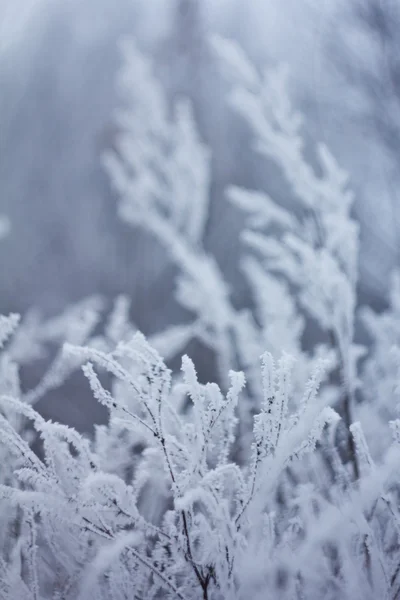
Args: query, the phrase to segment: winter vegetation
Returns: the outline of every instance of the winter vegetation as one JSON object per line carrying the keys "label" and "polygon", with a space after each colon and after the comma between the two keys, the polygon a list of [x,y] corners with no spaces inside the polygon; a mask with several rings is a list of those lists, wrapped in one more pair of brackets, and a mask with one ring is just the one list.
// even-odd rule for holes
{"label": "winter vegetation", "polygon": [[[14,314],[0,318],[0,598],[25,600],[146,599],[214,600],[395,599],[400,597],[400,422],[396,413],[400,380],[400,282],[394,275],[390,308],[380,315],[358,306],[356,293],[359,235],[348,178],[325,145],[311,147],[302,134],[302,116],[291,106],[288,71],[281,67],[258,70],[235,43],[215,37],[209,42],[228,89],[226,109],[238,113],[254,142],[246,151],[273,165],[285,181],[288,204],[278,203],[263,190],[229,186],[221,200],[242,216],[240,272],[252,295],[247,307],[237,306],[220,264],[207,248],[205,235],[209,214],[212,156],[198,132],[192,106],[185,97],[170,103],[148,60],[131,41],[123,45],[124,61],[118,82],[122,106],[116,117],[118,133],[114,149],[106,154],[103,163],[118,197],[118,215],[135,233],[140,229],[161,249],[173,267],[176,303],[181,321],[147,337],[136,329],[128,298],[120,295],[109,312],[99,297],[88,298],[48,321],[33,311],[21,318]],[[35,405],[80,368],[85,375],[83,382],[108,413],[107,425],[96,425],[93,437],[44,418]],[[33,388],[26,390],[18,375],[50,350],[59,348],[47,372]],[[194,343],[200,344],[215,365],[215,382],[202,382],[187,351]],[[369,349],[355,342],[355,319],[364,320],[372,341]],[[305,332],[311,330],[314,343],[304,344]]]}

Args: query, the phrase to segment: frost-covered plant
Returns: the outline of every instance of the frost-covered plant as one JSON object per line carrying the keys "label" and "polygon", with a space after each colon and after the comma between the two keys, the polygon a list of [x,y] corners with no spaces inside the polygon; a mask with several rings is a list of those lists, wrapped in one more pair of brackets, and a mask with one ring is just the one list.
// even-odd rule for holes
{"label": "frost-covered plant", "polygon": [[[1,434],[4,443],[0,444],[0,483],[18,489],[24,488],[24,484],[16,478],[16,466],[20,460],[22,453],[29,452],[33,456],[30,446],[36,439],[39,431],[31,426],[30,415],[35,413],[31,407],[44,397],[64,384],[81,363],[74,358],[65,354],[64,343],[88,344],[92,347],[107,349],[114,348],[117,342],[130,336],[134,330],[129,321],[127,299],[123,297],[117,299],[113,309],[106,320],[101,334],[96,332],[104,311],[104,302],[98,297],[92,297],[71,306],[61,315],[48,319],[43,319],[38,311],[32,310],[21,320],[19,315],[0,316],[0,395],[5,398],[16,398],[25,409],[18,411],[11,408],[6,402],[2,403],[0,410]],[[24,597],[23,583],[19,582],[18,568],[22,569],[21,556],[21,547],[24,527],[21,513],[16,505],[12,507],[3,505],[0,515],[1,572],[17,569],[11,588],[1,588],[0,597]],[[27,366],[31,367],[38,361],[49,364],[39,381],[33,388],[27,389],[20,382],[20,372]]]}
{"label": "frost-covered plant", "polygon": [[156,345],[161,344],[166,358],[181,351],[192,337],[198,337],[215,351],[221,379],[225,378],[229,369],[234,363],[229,330],[235,315],[229,299],[229,290],[214,258],[203,248],[203,238],[208,212],[210,173],[210,158],[208,149],[199,139],[190,104],[183,100],[177,104],[171,118],[163,90],[152,74],[150,62],[140,54],[133,44],[125,44],[124,48],[125,62],[118,82],[127,104],[119,113],[117,122],[121,130],[117,143],[117,152],[106,155],[105,163],[120,198],[119,213],[125,221],[149,231],[162,245],[180,269],[176,295],[180,304],[195,314],[193,323],[170,328],[159,337]]}
{"label": "frost-covered plant", "polygon": [[[125,60],[119,81],[125,104],[117,119],[121,130],[116,143],[116,150],[106,156],[105,163],[119,197],[119,211],[122,218],[131,224],[149,231],[163,246],[179,269],[176,293],[177,301],[194,315],[191,323],[170,328],[152,340],[166,358],[181,351],[192,337],[197,337],[215,353],[221,383],[226,390],[228,368],[243,368],[247,376],[252,403],[246,403],[247,413],[261,395],[261,381],[256,366],[259,355],[267,348],[273,353],[285,351],[297,357],[295,380],[303,386],[317,359],[323,356],[331,361],[330,370],[338,366],[341,386],[336,386],[336,402],[340,403],[345,425],[349,429],[355,389],[358,384],[356,362],[364,350],[353,342],[357,273],[358,228],[351,216],[352,195],[347,186],[347,177],[324,145],[317,146],[321,174],[317,174],[306,159],[300,130],[301,118],[290,104],[285,73],[282,69],[270,70],[260,76],[243,53],[233,43],[214,39],[214,45],[226,71],[236,85],[231,95],[233,106],[248,120],[256,138],[256,150],[278,164],[292,189],[293,210],[281,207],[265,193],[232,187],[227,190],[228,199],[249,215],[243,237],[248,250],[242,261],[242,269],[251,289],[255,307],[253,311],[236,309],[222,271],[215,259],[204,247],[203,237],[208,214],[211,159],[196,130],[190,105],[181,101],[170,114],[164,92],[152,73],[150,62],[131,43],[125,46]],[[326,335],[326,342],[305,351],[302,342],[306,317],[314,319]],[[351,438],[348,434],[348,452],[357,472]],[[244,410],[240,422],[250,421]]]}
{"label": "frost-covered plant", "polygon": [[[245,469],[230,461],[230,451],[235,437],[236,423],[235,410],[245,379],[242,373],[230,372],[230,388],[225,396],[216,384],[199,385],[193,363],[187,356],[182,359],[183,380],[173,385],[170,372],[158,354],[139,333],[130,342],[120,343],[113,352],[106,353],[94,348],[67,346],[66,352],[86,362],[83,368],[95,397],[110,410],[110,426],[116,422],[146,441],[141,459],[130,484],[115,474],[103,471],[101,441],[94,453],[85,439],[68,427],[46,421],[29,405],[8,395],[0,396],[1,408],[31,420],[43,441],[44,461],[39,460],[10,426],[3,430],[2,444],[16,456],[18,468],[14,475],[19,485],[1,487],[2,501],[22,509],[19,551],[29,567],[26,575],[11,570],[2,580],[2,586],[23,591],[25,597],[40,597],[40,589],[57,591],[61,598],[124,597],[133,590],[136,598],[157,598],[162,590],[169,598],[234,598],[241,589],[241,566],[251,537],[260,539],[258,526],[266,507],[273,499],[277,483],[286,467],[314,449],[326,424],[337,420],[337,415],[330,409],[319,409],[315,399],[322,372],[321,368],[309,382],[296,414],[289,415],[288,408],[291,393],[291,358],[283,356],[276,368],[269,353],[262,357],[263,398],[261,411],[255,420],[251,462]],[[156,522],[146,519],[146,498],[153,493],[164,494],[170,508]],[[112,395],[101,383],[94,367],[106,370],[129,387],[121,398]],[[191,399],[191,409],[182,415],[177,410],[177,400],[183,393]]]}
{"label": "frost-covered plant", "polygon": [[[186,356],[182,357],[182,379],[176,381],[162,359],[138,332],[111,351],[66,345],[64,352],[81,363],[94,395],[109,411],[109,423],[93,443],[66,426],[44,420],[34,408],[7,393],[0,396],[1,411],[29,420],[41,437],[43,459],[38,458],[8,421],[2,420],[2,445],[14,458],[14,479],[0,486],[2,514],[18,510],[18,536],[11,552],[2,554],[0,588],[4,598],[183,598],[187,599],[266,598],[394,598],[400,562],[398,535],[399,422],[393,422],[395,442],[379,469],[375,467],[358,423],[351,427],[361,474],[358,485],[354,488],[332,442],[339,417],[331,408],[319,408],[317,394],[325,370],[321,361],[302,393],[292,385],[293,358],[283,355],[276,365],[267,351],[261,358],[262,395],[260,412],[255,416],[250,458],[243,467],[231,460],[236,433],[236,408],[246,381],[242,372],[229,372],[230,387],[225,395],[216,384],[199,384],[193,362]],[[143,442],[129,479],[111,471],[107,454],[115,425]],[[335,483],[328,491],[322,480],[327,466],[315,450],[318,443],[328,453]],[[111,391],[101,383],[100,374],[105,371],[123,385]],[[160,513],[153,510],[152,497],[163,499]],[[182,396],[190,400],[182,412]],[[290,412],[290,400],[300,408]]]}
{"label": "frost-covered plant", "polygon": [[[260,75],[240,50],[226,41],[213,41],[233,85],[232,103],[253,128],[257,150],[280,166],[291,189],[291,205],[280,206],[263,192],[230,187],[226,196],[247,216],[243,239],[247,250],[241,266],[253,294],[254,309],[240,310],[235,306],[221,268],[204,243],[211,175],[210,154],[198,135],[190,105],[182,100],[171,110],[146,58],[128,43],[120,82],[128,103],[118,117],[121,130],[114,152],[105,159],[120,197],[119,212],[126,221],[151,233],[160,242],[178,268],[176,299],[194,318],[146,338],[130,323],[129,298],[119,297],[105,320],[103,302],[97,297],[86,299],[60,316],[45,322],[34,311],[21,322],[16,315],[0,318],[0,597],[33,600],[111,599],[260,600],[319,598],[329,600],[398,599],[400,591],[400,419],[390,422],[393,440],[375,465],[359,422],[352,423],[355,390],[380,396],[383,407],[399,384],[398,355],[390,347],[397,342],[399,294],[395,287],[390,311],[379,317],[366,316],[376,342],[359,379],[357,361],[363,350],[353,342],[358,231],[350,213],[352,200],[346,178],[326,148],[318,147],[319,168],[312,168],[305,157],[298,116],[289,103],[283,71],[277,69]],[[96,427],[93,440],[67,426],[44,419],[34,405],[60,385],[81,365],[94,397],[109,411],[108,423]],[[216,354],[219,383],[200,384],[193,361],[184,354],[180,372],[173,373],[165,362],[182,351],[193,337],[199,339]],[[59,348],[47,372],[32,390],[24,390],[19,381],[18,368],[43,356],[51,345]],[[313,319],[325,333],[326,343],[304,350],[302,337],[307,319]],[[346,432],[347,454],[341,451],[338,434],[341,421]],[[34,453],[28,431],[35,432],[38,451]],[[341,385],[335,384],[335,369],[339,370]]]}
{"label": "frost-covered plant", "polygon": [[[286,178],[296,202],[289,211],[277,205],[267,194],[233,187],[227,190],[231,201],[249,214],[248,227],[243,234],[244,242],[259,258],[247,259],[244,265],[256,297],[264,299],[270,286],[262,282],[262,269],[280,274],[293,286],[297,302],[327,335],[327,344],[336,352],[342,386],[342,412],[347,429],[351,423],[355,389],[358,384],[356,362],[364,352],[364,348],[354,344],[354,320],[356,304],[357,265],[358,253],[358,227],[350,213],[353,197],[347,186],[348,176],[339,167],[326,146],[320,143],[316,148],[320,174],[307,162],[301,132],[302,118],[292,107],[287,92],[287,69],[280,68],[259,74],[238,47],[226,40],[214,39],[214,45],[234,85],[230,98],[232,105],[248,122],[256,138],[255,150],[278,165]],[[357,474],[353,443],[349,435],[349,451]],[[271,226],[278,230],[278,235],[271,236]]]}

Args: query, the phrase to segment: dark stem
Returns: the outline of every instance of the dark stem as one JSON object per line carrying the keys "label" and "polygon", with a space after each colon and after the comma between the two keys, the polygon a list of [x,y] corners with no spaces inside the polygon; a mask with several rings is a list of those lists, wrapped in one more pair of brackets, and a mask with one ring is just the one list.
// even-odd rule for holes
{"label": "dark stem", "polygon": [[345,363],[340,347],[340,344],[334,331],[330,329],[329,334],[332,346],[338,350],[340,365],[340,371],[344,393],[342,407],[342,413],[343,421],[345,425],[347,434],[347,448],[353,469],[354,480],[358,480],[360,474],[356,451],[355,441],[351,432],[350,427],[352,424],[352,413],[353,395],[349,387],[346,376]]}

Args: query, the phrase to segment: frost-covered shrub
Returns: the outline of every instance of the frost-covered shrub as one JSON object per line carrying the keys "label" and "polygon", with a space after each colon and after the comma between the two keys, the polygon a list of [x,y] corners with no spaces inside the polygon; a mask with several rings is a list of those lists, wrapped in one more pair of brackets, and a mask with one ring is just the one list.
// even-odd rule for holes
{"label": "frost-covered shrub", "polygon": [[[212,165],[209,151],[199,137],[190,105],[182,100],[171,110],[148,62],[132,44],[125,47],[125,62],[120,81],[127,102],[118,119],[121,132],[114,151],[105,160],[120,199],[119,210],[123,220],[148,232],[159,242],[177,267],[176,301],[193,317],[146,339],[130,321],[129,299],[120,296],[107,317],[100,298],[89,298],[48,322],[33,312],[21,321],[14,315],[0,318],[0,598],[72,600],[78,598],[220,600],[224,599],[396,599],[400,592],[400,419],[381,428],[388,441],[375,464],[361,426],[354,418],[356,391],[381,420],[394,417],[393,404],[397,395],[399,351],[391,349],[398,341],[398,289],[394,288],[391,309],[382,316],[366,315],[375,342],[360,374],[358,360],[366,350],[353,342],[356,300],[358,229],[351,215],[352,196],[347,187],[347,179],[325,146],[316,147],[317,168],[306,161],[300,119],[289,103],[284,70],[279,69],[260,74],[237,47],[220,39],[212,42],[232,89],[231,103],[253,130],[256,151],[279,166],[289,185],[291,205],[280,206],[264,192],[230,187],[225,195],[245,215],[243,271],[254,298],[246,310],[235,307],[221,268],[204,244]],[[94,397],[109,411],[108,423],[97,427],[92,440],[65,425],[45,420],[34,405],[81,367]],[[193,361],[184,353],[179,372],[170,371],[168,360],[183,353],[191,339],[198,339],[212,352],[217,363],[218,383],[200,384]],[[54,343],[59,349],[47,372],[32,390],[24,390],[17,369],[42,356]],[[324,343],[305,349],[302,335],[310,319],[318,325]],[[366,427],[373,448],[376,431]]]}
{"label": "frost-covered shrub", "polygon": [[[57,590],[60,597],[125,597],[133,587],[137,597],[156,598],[161,591],[180,598],[196,598],[200,592],[206,598],[233,596],[249,584],[242,582],[242,564],[264,539],[259,525],[276,491],[277,482],[286,468],[314,449],[326,424],[333,423],[339,418],[330,408],[319,409],[315,399],[322,372],[320,367],[306,387],[297,413],[289,415],[292,359],[284,355],[276,368],[269,353],[262,357],[263,398],[261,411],[255,419],[251,461],[247,467],[241,468],[229,460],[236,429],[235,408],[245,381],[242,373],[229,372],[231,384],[225,397],[216,384],[199,385],[192,361],[186,356],[182,362],[183,378],[173,386],[170,373],[161,358],[138,333],[127,343],[121,342],[112,353],[88,347],[66,346],[66,353],[85,361],[84,370],[96,398],[110,410],[110,431],[115,424],[143,439],[143,451],[130,483],[108,471],[103,462],[108,440],[105,431],[92,450],[87,440],[68,427],[46,421],[28,404],[8,395],[1,395],[1,408],[7,412],[30,420],[43,441],[44,461],[40,460],[9,424],[3,428],[3,444],[16,458],[13,485],[2,485],[1,492],[3,505],[18,506],[22,511],[16,552],[27,562],[27,574],[5,567],[3,585],[10,590],[19,590],[23,597],[40,597],[39,588]],[[155,522],[146,519],[147,497],[155,493],[165,496],[170,508]],[[102,387],[94,366],[108,371],[126,386],[122,395],[114,395]],[[182,393],[191,399],[191,408],[182,415],[177,411]]]}
{"label": "frost-covered shrub", "polygon": [[[182,376],[175,379],[159,355],[138,332],[109,352],[94,346],[65,345],[63,354],[81,363],[95,397],[109,409],[109,422],[91,442],[67,426],[45,421],[30,404],[4,393],[0,398],[1,412],[9,417],[2,420],[2,446],[13,458],[14,471],[0,489],[3,518],[11,514],[18,533],[10,550],[10,539],[4,541],[0,587],[4,597],[39,598],[133,598],[265,598],[322,597],[335,598],[382,597],[395,584],[400,553],[397,541],[398,529],[399,423],[393,422],[395,442],[378,469],[374,466],[359,424],[351,425],[361,477],[355,485],[334,446],[334,432],[340,417],[333,409],[320,407],[317,396],[324,373],[324,362],[319,362],[304,390],[292,388],[293,359],[284,354],[276,364],[267,351],[261,358],[262,394],[259,413],[255,416],[249,462],[243,466],[232,461],[232,452],[238,433],[236,411],[246,381],[242,372],[229,372],[230,387],[225,395],[216,384],[199,384],[192,361],[186,355],[182,360]],[[43,442],[43,460],[34,454],[12,423],[21,417],[31,423]],[[104,387],[98,375],[104,370],[111,374],[117,384],[110,390]],[[120,469],[131,461],[131,472]],[[137,441],[135,454],[129,442]]]}
{"label": "frost-covered shrub", "polygon": [[[196,130],[190,105],[182,101],[170,112],[162,89],[152,74],[150,62],[131,44],[124,45],[125,60],[119,83],[125,103],[116,120],[121,130],[114,151],[106,156],[105,164],[119,197],[119,213],[126,222],[149,232],[162,246],[178,269],[176,301],[193,315],[192,321],[168,329],[152,341],[166,359],[181,352],[191,338],[197,338],[214,353],[221,384],[226,390],[229,368],[243,369],[247,376],[249,401],[244,404],[240,422],[251,431],[251,413],[256,411],[261,393],[261,381],[257,367],[258,358],[266,348],[274,354],[286,351],[296,357],[295,380],[300,386],[305,384],[317,359],[323,357],[330,361],[329,369],[338,371],[342,385],[331,388],[329,401],[339,404],[347,432],[347,455],[357,472],[352,440],[348,433],[357,382],[356,362],[364,350],[353,342],[357,275],[358,228],[350,213],[353,197],[347,186],[347,177],[324,145],[317,146],[320,174],[306,161],[301,131],[301,116],[292,108],[288,94],[285,70],[277,69],[259,74],[238,47],[228,41],[217,39],[212,43],[233,89],[230,97],[232,105],[248,122],[256,138],[255,149],[278,166],[288,181],[295,206],[291,210],[277,204],[266,193],[234,187],[227,188],[226,196],[240,210],[248,214],[242,236],[246,249],[241,266],[253,297],[254,310],[235,308],[223,271],[203,243],[210,194],[211,158]],[[324,334],[323,342],[305,351],[302,342],[306,319],[313,319]]]}

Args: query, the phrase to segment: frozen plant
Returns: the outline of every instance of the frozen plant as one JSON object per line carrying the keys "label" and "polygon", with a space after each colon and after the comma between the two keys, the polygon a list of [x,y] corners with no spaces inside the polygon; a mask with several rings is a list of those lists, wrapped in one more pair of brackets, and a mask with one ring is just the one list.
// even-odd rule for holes
{"label": "frozen plant", "polygon": [[[173,385],[170,372],[158,354],[139,333],[128,342],[120,343],[113,352],[106,353],[94,348],[67,346],[66,352],[86,362],[83,368],[95,397],[108,408],[110,415],[109,427],[116,422],[146,440],[146,446],[131,483],[127,484],[115,474],[102,471],[100,446],[95,454],[86,440],[66,426],[45,421],[30,405],[8,395],[0,396],[1,409],[30,420],[43,441],[44,459],[40,460],[8,425],[1,442],[16,457],[15,484],[0,487],[3,505],[17,506],[22,512],[18,552],[28,568],[26,573],[7,568],[0,581],[3,589],[19,589],[25,598],[40,598],[44,589],[63,598],[125,597],[156,598],[162,593],[171,598],[212,598],[243,597],[240,565],[260,534],[259,527],[266,506],[273,502],[276,485],[286,467],[314,450],[326,424],[335,422],[338,417],[330,408],[320,409],[315,401],[322,374],[321,367],[306,388],[297,414],[288,415],[292,359],[283,355],[276,368],[270,354],[262,356],[263,401],[260,414],[255,418],[251,460],[245,469],[230,461],[230,451],[235,438],[236,422],[235,410],[245,381],[242,373],[229,372],[230,388],[224,396],[216,384],[200,385],[193,363],[187,356],[182,359],[182,380]],[[169,506],[157,523],[146,520],[144,490],[151,495],[154,482],[163,490]],[[104,369],[129,386],[122,397],[113,396],[100,382],[95,368]],[[189,414],[178,414],[175,398],[183,392],[192,400]]]}
{"label": "frozen plant", "polygon": [[[16,315],[0,318],[0,448],[2,463],[0,487],[0,598],[31,600],[142,599],[219,600],[297,600],[318,598],[325,600],[395,600],[400,595],[400,419],[391,421],[384,434],[389,441],[375,464],[360,422],[353,422],[354,393],[381,395],[377,408],[391,402],[399,384],[399,350],[392,350],[398,328],[398,290],[394,287],[392,307],[385,315],[368,317],[376,342],[359,378],[357,361],[363,350],[354,343],[358,238],[357,227],[350,214],[352,200],[346,178],[326,148],[318,147],[319,171],[311,167],[305,158],[298,116],[289,103],[284,74],[280,69],[260,74],[236,45],[218,39],[213,42],[233,86],[232,103],[253,129],[257,150],[280,166],[291,188],[292,205],[280,206],[263,192],[230,187],[226,195],[246,215],[244,272],[253,295],[253,307],[243,311],[234,306],[220,266],[204,244],[211,175],[210,154],[197,132],[190,104],[181,100],[171,110],[146,58],[128,43],[120,82],[127,104],[118,117],[121,130],[115,150],[106,157],[106,164],[118,192],[120,217],[155,236],[178,268],[176,299],[194,318],[146,338],[131,323],[128,297],[118,297],[106,319],[102,299],[89,297],[48,322],[33,312],[21,321]],[[93,440],[65,425],[44,419],[35,405],[63,383],[81,365],[94,397],[108,410],[108,423],[96,427]],[[180,372],[171,372],[166,361],[182,352],[193,337],[201,340],[213,352],[218,363],[218,383],[200,384],[193,361],[184,354]],[[42,356],[52,344],[59,348],[48,371],[32,390],[21,389],[18,369]],[[313,319],[325,335],[325,343],[306,351],[301,341],[307,319]],[[346,433],[347,454],[337,445],[341,422]],[[27,431],[34,432],[39,451],[34,453]]]}
{"label": "frozen plant", "polygon": [[208,212],[210,173],[210,157],[208,149],[199,139],[190,105],[185,99],[178,102],[170,116],[165,94],[152,73],[150,61],[139,52],[132,42],[123,46],[125,62],[118,82],[125,102],[124,107],[117,116],[117,124],[121,131],[116,143],[117,149],[105,157],[105,164],[119,197],[119,213],[123,219],[134,226],[143,228],[156,238],[180,270],[176,294],[179,303],[195,315],[194,323],[172,327],[158,337],[156,345],[161,345],[166,358],[180,352],[192,337],[197,337],[214,350],[218,361],[220,377],[224,379],[234,361],[229,330],[235,315],[229,299],[229,291],[215,260],[203,247],[203,238]]}
{"label": "frozen plant", "polygon": [[[167,359],[183,350],[191,338],[197,337],[213,351],[217,362],[220,381],[225,390],[227,386],[226,374],[230,368],[243,368],[249,383],[249,396],[253,401],[246,403],[240,422],[250,421],[248,412],[256,409],[262,383],[256,365],[259,356],[266,348],[275,354],[283,350],[297,357],[295,377],[299,385],[304,385],[316,361],[320,356],[330,360],[330,370],[337,368],[340,386],[336,386],[336,398],[347,430],[348,454],[357,475],[353,443],[349,432],[356,388],[358,384],[356,362],[365,350],[353,342],[357,273],[358,228],[350,213],[353,197],[347,186],[347,176],[338,166],[326,147],[319,144],[317,149],[322,175],[317,175],[304,156],[300,117],[290,104],[285,73],[282,69],[271,70],[259,75],[239,48],[230,42],[214,39],[214,45],[226,71],[233,81],[232,104],[249,122],[257,139],[256,149],[279,165],[292,189],[296,204],[291,210],[278,205],[266,193],[233,187],[227,190],[228,199],[249,215],[243,237],[248,249],[241,266],[253,296],[254,310],[238,310],[234,305],[222,270],[213,256],[204,247],[204,230],[208,215],[210,172],[211,165],[209,153],[199,138],[189,103],[182,101],[170,110],[163,90],[153,75],[150,63],[132,43],[124,45],[124,64],[119,81],[124,107],[116,118],[120,130],[115,150],[106,156],[105,163],[119,197],[119,213],[124,220],[149,232],[167,251],[178,268],[176,298],[179,304],[193,313],[193,322],[169,328],[152,340]],[[307,351],[301,346],[306,318],[314,319],[325,333],[325,342]]]}
{"label": "frozen plant", "polygon": [[[287,70],[281,67],[259,73],[240,49],[231,42],[217,38],[212,42],[233,87],[230,96],[231,105],[248,123],[255,137],[255,150],[269,160],[273,160],[281,170],[290,186],[293,198],[287,209],[280,206],[265,193],[232,187],[227,190],[229,199],[249,215],[247,227],[242,236],[245,243],[255,256],[246,260],[243,265],[257,299],[262,293],[262,278],[253,276],[254,269],[276,273],[287,280],[294,288],[297,304],[326,334],[326,345],[335,351],[341,379],[341,411],[348,431],[351,424],[355,390],[358,384],[356,361],[364,354],[364,348],[354,343],[358,247],[358,226],[351,216],[353,194],[348,188],[348,176],[339,167],[326,146],[320,143],[316,149],[320,173],[306,160],[303,138],[301,134],[302,118],[293,108],[288,95]],[[349,453],[357,477],[357,466],[352,438],[349,434]],[[268,293],[265,284],[263,298]],[[272,226],[277,234],[271,236]]]}
{"label": "frozen plant", "polygon": [[[64,354],[81,363],[95,398],[109,410],[109,422],[93,443],[69,427],[44,420],[32,406],[8,394],[0,395],[0,410],[10,416],[2,422],[1,446],[14,457],[14,478],[0,486],[1,515],[18,514],[18,534],[11,552],[4,553],[0,565],[0,590],[4,598],[19,597],[28,599],[63,598],[176,598],[217,600],[255,598],[396,598],[400,568],[399,529],[399,422],[392,422],[394,442],[378,469],[373,462],[359,424],[351,425],[361,475],[355,487],[332,442],[339,417],[331,408],[320,408],[317,396],[324,373],[324,362],[320,362],[302,393],[292,385],[293,359],[284,354],[276,364],[267,351],[261,358],[262,399],[260,412],[255,416],[249,462],[242,466],[231,459],[237,433],[237,410],[245,384],[244,373],[230,371],[230,387],[225,395],[216,384],[199,384],[193,362],[184,355],[181,379],[175,379],[160,356],[138,332],[111,351],[85,346],[65,345]],[[116,425],[142,441],[129,482],[124,475],[110,471],[107,450]],[[14,416],[29,420],[43,442],[43,459],[36,456],[11,424]],[[320,445],[330,452],[335,483],[328,492],[320,483],[326,468],[315,448]],[[148,508],[153,495],[163,499],[163,510],[157,515]],[[109,390],[101,383],[101,372],[108,372],[118,385]],[[190,401],[185,411],[180,410],[182,395]],[[292,399],[299,410],[288,410]]]}

